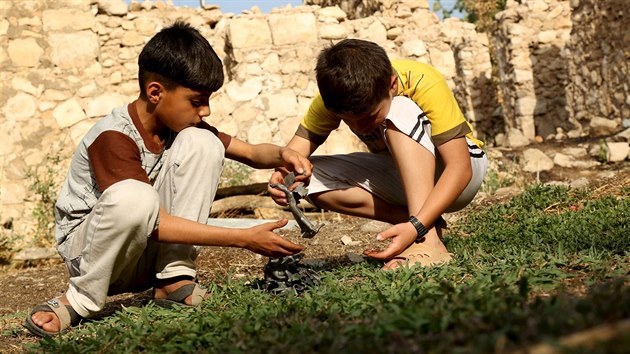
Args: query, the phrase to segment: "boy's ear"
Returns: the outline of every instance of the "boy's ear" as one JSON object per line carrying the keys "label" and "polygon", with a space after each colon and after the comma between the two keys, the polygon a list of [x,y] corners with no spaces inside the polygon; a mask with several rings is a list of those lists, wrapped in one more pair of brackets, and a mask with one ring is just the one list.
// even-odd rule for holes
{"label": "boy's ear", "polygon": [[146,89],[146,94],[148,101],[152,103],[153,104],[157,104],[161,98],[162,94],[163,93],[165,89],[163,85],[156,81],[152,81],[147,84]]}
{"label": "boy's ear", "polygon": [[396,74],[392,74],[390,81],[390,91],[393,97],[397,92],[397,85],[398,87],[397,80],[397,76]]}

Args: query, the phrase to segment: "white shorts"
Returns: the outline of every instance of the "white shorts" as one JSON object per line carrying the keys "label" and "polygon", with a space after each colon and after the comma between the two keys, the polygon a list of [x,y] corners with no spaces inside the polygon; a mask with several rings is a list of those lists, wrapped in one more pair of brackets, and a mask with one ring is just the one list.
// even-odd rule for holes
{"label": "white shorts", "polygon": [[[366,152],[357,152],[348,154],[333,155],[311,156],[311,161],[314,167],[308,190],[309,195],[335,190],[360,187],[391,204],[407,206],[405,194],[393,157],[387,152],[378,154]],[[436,150],[431,137],[431,124],[419,107],[407,98],[403,97],[395,97],[387,119],[395,125],[399,130],[418,142],[435,156]],[[467,186],[454,203],[445,211],[450,212],[460,210],[470,203],[478,191],[485,176],[488,164],[487,155],[470,140],[466,139],[468,145],[472,170],[472,177]],[[436,161],[436,181],[444,170],[438,153]]]}

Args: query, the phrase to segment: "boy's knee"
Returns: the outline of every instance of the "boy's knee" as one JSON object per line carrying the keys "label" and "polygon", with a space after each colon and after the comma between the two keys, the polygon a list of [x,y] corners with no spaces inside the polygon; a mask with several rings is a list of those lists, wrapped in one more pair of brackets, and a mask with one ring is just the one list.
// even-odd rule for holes
{"label": "boy's knee", "polygon": [[215,134],[208,130],[200,128],[188,128],[179,132],[176,140],[181,140],[181,142],[185,148],[187,153],[196,156],[201,157],[204,159],[223,160],[225,148],[219,138]]}
{"label": "boy's knee", "polygon": [[116,183],[109,187],[105,192],[108,195],[106,200],[111,212],[120,217],[117,218],[120,222],[128,227],[146,223],[158,218],[160,202],[158,193],[152,186],[146,183],[131,179],[127,179]]}

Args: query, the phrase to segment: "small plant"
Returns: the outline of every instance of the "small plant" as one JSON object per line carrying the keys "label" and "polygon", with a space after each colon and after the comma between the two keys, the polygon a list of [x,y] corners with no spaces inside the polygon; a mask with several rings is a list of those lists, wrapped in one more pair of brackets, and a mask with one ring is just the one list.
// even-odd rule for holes
{"label": "small plant", "polygon": [[597,158],[599,162],[606,163],[608,162],[608,147],[604,139],[600,139],[599,144],[599,149],[598,156]]}
{"label": "small plant", "polygon": [[50,247],[54,241],[55,215],[55,203],[59,187],[58,179],[61,157],[59,154],[48,153],[45,158],[45,173],[41,175],[31,170],[26,176],[31,182],[29,188],[38,197],[33,212],[33,216],[35,219],[36,227],[32,242],[33,246]]}
{"label": "small plant", "polygon": [[244,164],[237,161],[226,159],[223,166],[223,170],[219,182],[219,188],[241,185],[243,185],[251,182],[250,177],[254,169]]}

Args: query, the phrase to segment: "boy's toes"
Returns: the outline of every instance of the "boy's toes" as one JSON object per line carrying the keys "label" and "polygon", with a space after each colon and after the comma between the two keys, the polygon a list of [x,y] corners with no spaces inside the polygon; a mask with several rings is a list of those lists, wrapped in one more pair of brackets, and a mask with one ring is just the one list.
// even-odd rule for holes
{"label": "boy's toes", "polygon": [[33,322],[42,329],[46,331],[53,332],[58,332],[60,329],[60,325],[58,317],[54,313],[50,312],[36,312],[32,317]]}

